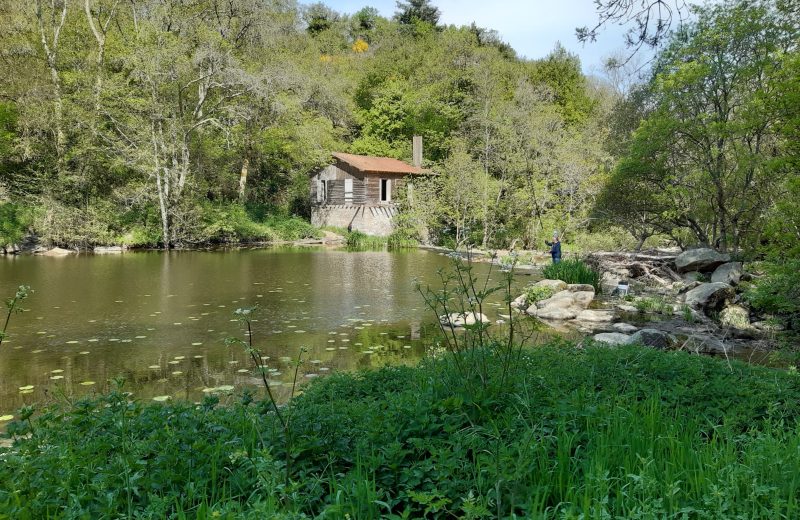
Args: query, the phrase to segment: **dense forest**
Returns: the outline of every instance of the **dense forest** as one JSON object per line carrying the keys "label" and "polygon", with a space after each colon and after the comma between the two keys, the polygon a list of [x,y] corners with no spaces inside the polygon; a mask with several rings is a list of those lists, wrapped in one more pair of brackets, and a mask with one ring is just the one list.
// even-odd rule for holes
{"label": "dense forest", "polygon": [[287,216],[308,216],[308,173],[329,161],[331,150],[410,159],[412,135],[424,136],[426,165],[438,174],[418,186],[426,205],[407,208],[400,223],[402,234],[450,246],[508,247],[514,240],[533,248],[554,228],[579,247],[639,247],[648,240],[668,240],[683,246],[705,244],[737,252],[790,251],[800,239],[797,211],[798,103],[798,3],[794,0],[772,2],[732,1],[692,10],[690,20],[661,35],[657,55],[651,64],[625,54],[610,60],[605,78],[584,75],[579,59],[557,43],[544,59],[524,60],[490,28],[442,26],[438,9],[427,0],[400,2],[392,20],[367,7],[349,16],[319,3],[304,6],[291,0],[34,0],[3,1],[0,58],[7,73],[0,78],[0,195],[3,242],[15,242],[30,230],[47,243],[72,247],[105,244],[158,247],[276,238],[276,231],[314,233],[300,224],[280,227]]}

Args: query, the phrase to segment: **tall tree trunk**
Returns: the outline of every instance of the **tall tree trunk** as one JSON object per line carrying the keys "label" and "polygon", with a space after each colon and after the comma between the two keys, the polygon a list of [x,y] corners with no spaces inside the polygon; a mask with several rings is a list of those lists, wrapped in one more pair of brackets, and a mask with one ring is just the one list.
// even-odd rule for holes
{"label": "tall tree trunk", "polygon": [[113,19],[118,3],[118,1],[113,4],[107,19],[103,22],[98,13],[98,19],[99,25],[95,23],[91,10],[91,6],[92,0],[84,0],[84,9],[89,26],[97,42],[98,49],[95,66],[95,83],[93,93],[93,116],[92,127],[93,135],[96,135],[99,115],[101,108],[101,98],[104,76],[104,67],[106,43],[106,35],[110,24]]}
{"label": "tall tree trunk", "polygon": [[245,203],[245,192],[249,169],[249,157],[245,155],[242,165],[240,173],[239,185],[238,190],[238,196],[240,203]]}
{"label": "tall tree trunk", "polygon": [[66,139],[63,121],[63,102],[61,92],[61,82],[57,67],[57,55],[60,35],[65,23],[68,4],[68,0],[62,0],[60,8],[60,16],[57,17],[57,9],[56,0],[52,0],[52,10],[49,30],[52,30],[52,40],[49,39],[45,27],[44,15],[42,11],[42,0],[36,0],[35,10],[41,41],[50,75],[54,94],[54,127],[56,140],[57,170],[60,176],[64,170]]}

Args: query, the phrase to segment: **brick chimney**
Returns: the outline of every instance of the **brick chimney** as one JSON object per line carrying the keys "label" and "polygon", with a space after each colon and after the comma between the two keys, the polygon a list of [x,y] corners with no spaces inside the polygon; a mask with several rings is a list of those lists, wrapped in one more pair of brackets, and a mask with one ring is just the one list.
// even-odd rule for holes
{"label": "brick chimney", "polygon": [[413,167],[422,168],[423,152],[422,136],[413,136],[412,147],[412,163]]}

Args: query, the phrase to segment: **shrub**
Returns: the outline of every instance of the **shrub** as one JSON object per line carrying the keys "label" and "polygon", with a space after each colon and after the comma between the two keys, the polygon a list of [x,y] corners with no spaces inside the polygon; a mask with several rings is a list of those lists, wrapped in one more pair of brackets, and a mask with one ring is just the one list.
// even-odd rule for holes
{"label": "shrub", "polygon": [[282,240],[291,241],[312,238],[320,238],[322,233],[308,222],[298,217],[291,217],[285,218],[274,216],[266,219],[265,224],[274,230],[278,238]]}
{"label": "shrub", "polygon": [[22,208],[17,205],[10,203],[0,203],[0,248],[17,243],[25,236],[29,224],[29,220]]}
{"label": "shrub", "polygon": [[524,294],[525,294],[528,305],[530,305],[536,302],[550,298],[555,292],[552,287],[544,286],[539,286],[531,285],[526,288]]}
{"label": "shrub", "polygon": [[764,312],[772,313],[783,318],[793,330],[800,330],[800,259],[792,259],[782,262],[763,262],[766,275],[758,280],[745,294],[746,298],[753,307]]}
{"label": "shrub", "polygon": [[576,259],[574,260],[564,260],[560,262],[547,265],[543,270],[544,278],[561,280],[569,284],[585,284],[592,285],[598,293],[601,291],[600,278],[600,273],[590,267],[581,260]]}

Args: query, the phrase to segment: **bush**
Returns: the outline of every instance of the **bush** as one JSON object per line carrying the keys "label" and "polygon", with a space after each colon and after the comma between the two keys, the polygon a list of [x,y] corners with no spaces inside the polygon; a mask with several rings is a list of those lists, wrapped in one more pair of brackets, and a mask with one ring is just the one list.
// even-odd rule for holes
{"label": "bush", "polygon": [[25,235],[29,224],[29,218],[20,206],[10,203],[0,203],[0,249],[20,242]]}
{"label": "bush", "polygon": [[279,239],[289,241],[312,238],[320,238],[322,233],[308,222],[298,217],[292,217],[284,218],[273,216],[266,219],[266,225],[275,231]]}
{"label": "bush", "polygon": [[598,293],[601,291],[600,278],[600,273],[590,267],[582,261],[577,260],[564,260],[560,262],[547,265],[543,270],[544,277],[548,279],[556,279],[561,280],[569,284],[585,284],[592,285]]}
{"label": "bush", "polygon": [[552,287],[544,286],[539,286],[531,285],[526,288],[524,294],[526,298],[526,302],[531,305],[539,301],[544,300],[549,298],[553,295],[555,291]]}
{"label": "bush", "polygon": [[763,266],[767,275],[758,280],[745,294],[748,301],[755,308],[763,312],[772,313],[783,318],[793,330],[800,331],[800,259],[794,259],[783,262],[764,262]]}

